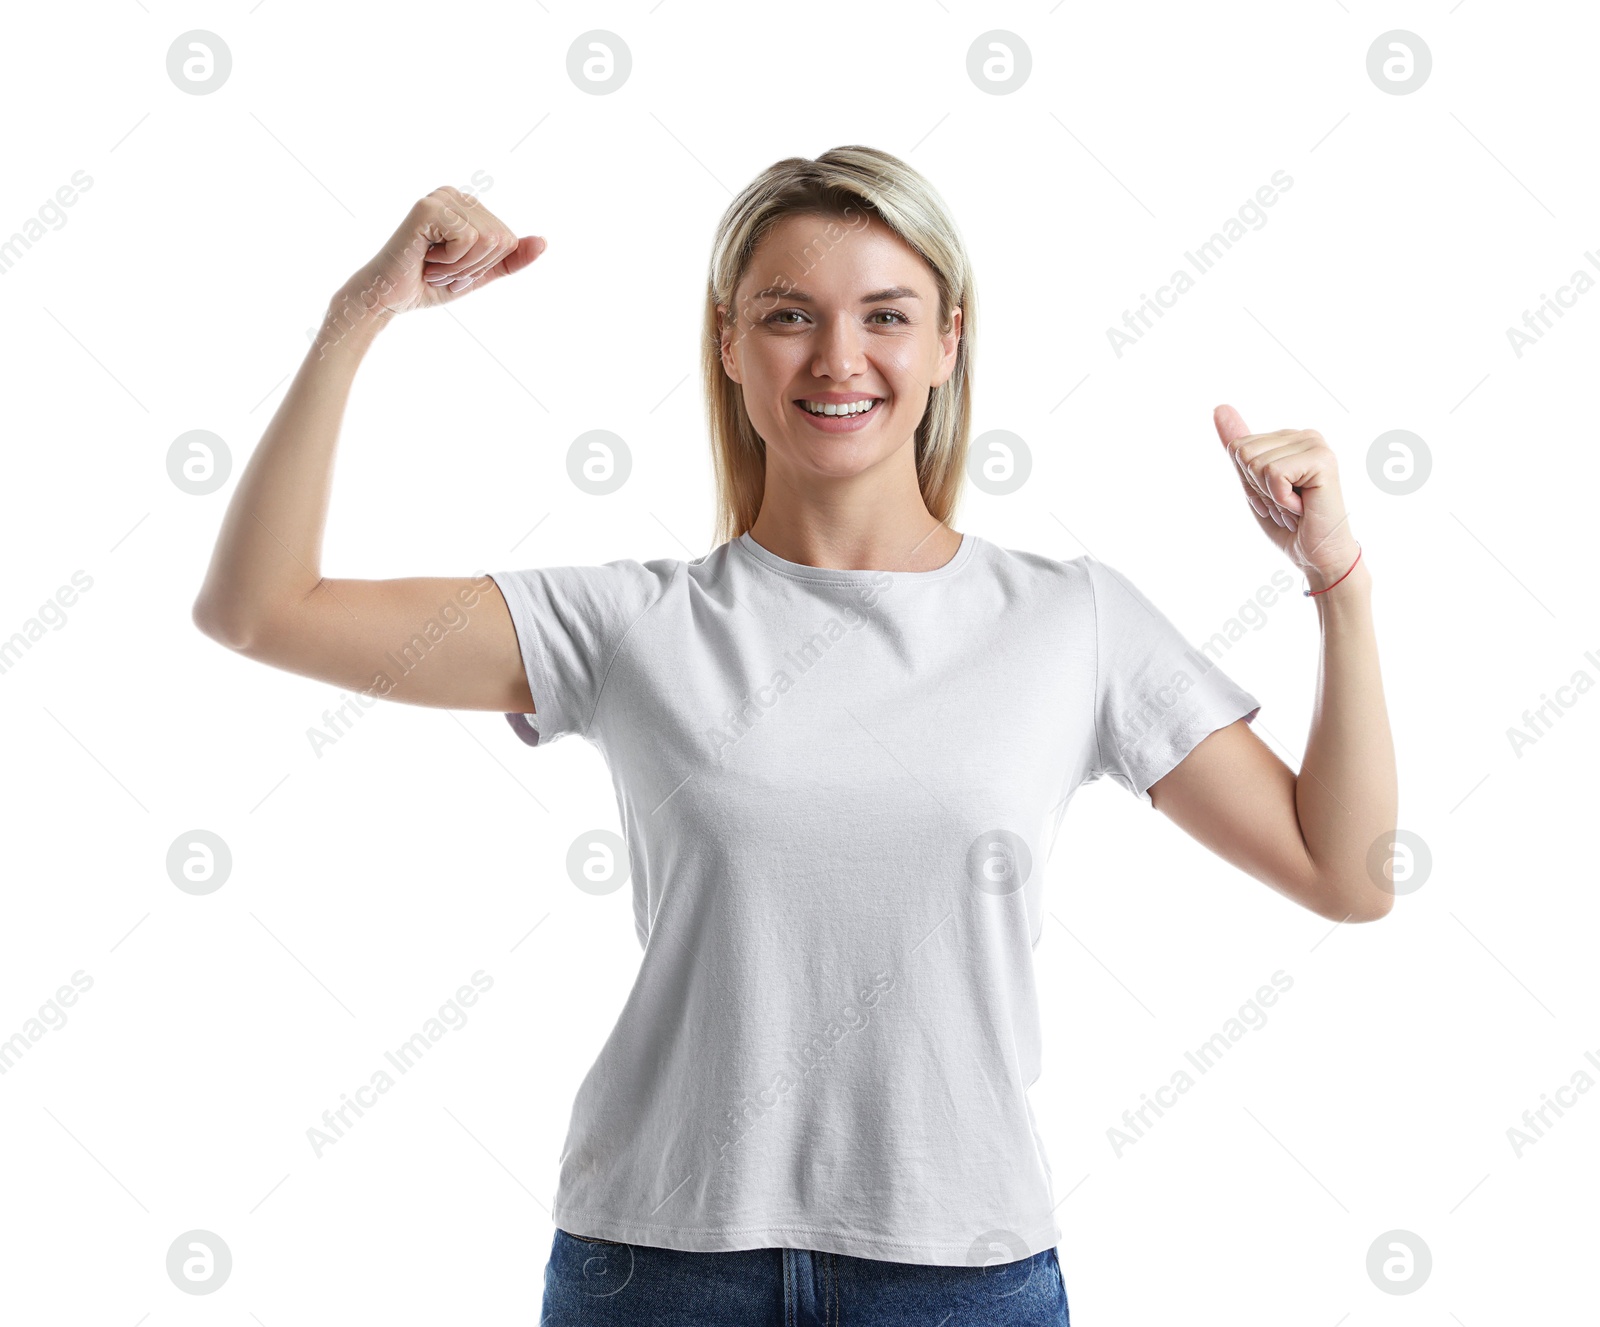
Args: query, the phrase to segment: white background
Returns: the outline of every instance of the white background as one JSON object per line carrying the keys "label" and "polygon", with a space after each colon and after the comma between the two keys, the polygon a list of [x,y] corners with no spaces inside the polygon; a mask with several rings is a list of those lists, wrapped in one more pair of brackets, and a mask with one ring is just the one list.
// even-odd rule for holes
{"label": "white background", "polygon": [[[1212,635],[1285,563],[1257,530],[1209,418],[1227,400],[1254,430],[1318,428],[1334,447],[1367,560],[1401,778],[1401,824],[1432,850],[1432,874],[1377,925],[1334,927],[1224,864],[1110,780],[1079,792],[1051,858],[1040,971],[1047,1067],[1032,1095],[1060,1197],[1061,1257],[1075,1323],[1485,1324],[1589,1314],[1600,1093],[1588,1093],[1519,1157],[1506,1132],[1600,1051],[1590,770],[1600,699],[1591,690],[1519,758],[1506,732],[1579,669],[1600,678],[1588,509],[1597,483],[1591,385],[1600,297],[1591,293],[1519,358],[1505,333],[1600,249],[1593,171],[1595,15],[1577,5],[1261,3],[1222,6],[926,3],[747,6],[206,4],[128,3],[20,8],[7,16],[0,238],[20,229],[80,169],[93,185],[0,279],[7,470],[0,636],[10,636],[80,569],[94,584],[1,678],[8,836],[0,948],[0,1040],[19,1033],[80,969],[94,985],[1,1076],[0,1318],[38,1323],[535,1321],[552,1228],[548,1210],[572,1096],[623,1002],[639,959],[626,888],[597,899],[569,883],[565,853],[583,831],[619,826],[609,773],[585,742],[527,749],[499,715],[379,705],[319,758],[307,738],[339,691],[232,655],[197,632],[188,616],[228,498],[332,294],[429,189],[488,175],[485,204],[550,247],[527,273],[386,330],[358,374],[343,434],[322,570],[372,578],[703,554],[711,544],[711,473],[696,359],[709,239],[732,195],[772,160],[862,142],[899,154],[935,183],[969,243],[978,280],[976,433],[1006,428],[1028,441],[1033,477],[1009,498],[969,488],[954,523],[1010,548],[1111,562],[1197,641]],[[1264,701],[1256,729],[1297,766],[1315,697],[1316,610],[1295,590],[1227,654],[1224,669]],[[494,984],[452,1033],[319,1160],[306,1133],[481,968]],[[1141,342],[1118,358],[1105,333],[1280,169],[1294,186]],[[1280,968],[1294,986],[1229,1056],[1119,1158],[1106,1134]],[[566,447],[594,427],[626,438],[635,470],[620,493],[588,497],[567,480]],[[168,1245],[193,1228],[226,1240],[234,1271],[214,1296],[183,1295],[165,1273]],[[232,450],[233,480],[201,498],[168,480],[167,448],[188,429],[215,431]],[[1381,92],[1365,69],[1374,38],[1400,27],[1427,41],[1433,74],[1409,96]],[[1371,441],[1399,427],[1426,440],[1434,468],[1420,491],[1394,497],[1368,478]],[[173,39],[199,27],[228,43],[233,73],[213,94],[186,95],[165,70]],[[567,75],[568,46],[596,27],[628,44],[632,77],[610,96],[586,95]],[[1365,1270],[1371,1242],[1397,1228],[1422,1238],[1434,1270],[1414,1294],[1383,1294]],[[966,74],[973,39],[998,27],[1028,46],[1033,72],[1017,92],[991,96]],[[173,887],[168,847],[203,827],[233,851],[226,886],[200,898]]]}

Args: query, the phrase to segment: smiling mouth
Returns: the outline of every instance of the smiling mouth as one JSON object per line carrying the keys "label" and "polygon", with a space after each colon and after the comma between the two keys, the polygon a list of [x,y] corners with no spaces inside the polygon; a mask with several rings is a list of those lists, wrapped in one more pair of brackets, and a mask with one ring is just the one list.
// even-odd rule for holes
{"label": "smiling mouth", "polygon": [[850,418],[873,413],[882,403],[883,398],[870,398],[858,402],[840,403],[813,402],[806,399],[796,399],[795,404],[805,412],[819,418]]}

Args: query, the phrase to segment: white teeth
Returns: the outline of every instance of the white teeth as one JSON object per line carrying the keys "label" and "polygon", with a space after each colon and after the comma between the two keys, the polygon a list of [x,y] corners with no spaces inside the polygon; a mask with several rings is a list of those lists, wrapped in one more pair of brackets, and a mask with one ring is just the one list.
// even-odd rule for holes
{"label": "white teeth", "polygon": [[839,405],[809,401],[801,401],[802,407],[811,413],[822,415],[845,415],[863,413],[876,405],[875,399],[865,401]]}

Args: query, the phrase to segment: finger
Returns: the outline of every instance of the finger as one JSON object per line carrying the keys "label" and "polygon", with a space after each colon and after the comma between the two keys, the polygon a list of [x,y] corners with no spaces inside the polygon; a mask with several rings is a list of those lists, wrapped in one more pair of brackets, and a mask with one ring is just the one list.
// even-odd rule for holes
{"label": "finger", "polygon": [[1238,472],[1247,489],[1269,505],[1273,503],[1273,497],[1264,484],[1262,476],[1253,464],[1249,449],[1236,445],[1229,450]]}
{"label": "finger", "polygon": [[454,279],[446,283],[453,286],[463,282],[470,283],[477,282],[505,256],[505,246],[503,242],[497,244],[482,255],[477,261],[463,266]]}
{"label": "finger", "polygon": [[1268,506],[1263,497],[1259,495],[1247,476],[1243,472],[1239,472],[1240,483],[1249,504],[1257,516],[1264,518],[1268,516]]}
{"label": "finger", "polygon": [[518,240],[514,249],[498,262],[490,265],[476,282],[479,286],[521,270],[544,252],[545,244],[543,237],[527,236]]}
{"label": "finger", "polygon": [[446,265],[454,263],[479,242],[480,234],[477,229],[458,220],[442,217],[437,220],[436,227],[441,238],[430,243],[424,256],[424,263]]}
{"label": "finger", "polygon": [[516,248],[504,259],[504,269],[502,274],[507,275],[513,274],[534,261],[548,247],[545,238],[541,236],[525,236],[518,240]]}
{"label": "finger", "polygon": [[1278,430],[1272,433],[1259,435],[1249,433],[1241,415],[1232,405],[1223,404],[1215,407],[1213,417],[1219,436],[1234,462],[1243,471],[1248,456],[1258,450],[1264,444],[1275,441],[1280,443],[1294,436],[1298,430]]}
{"label": "finger", "polygon": [[[1317,468],[1313,453],[1321,454],[1325,446],[1319,434],[1308,430],[1284,430],[1277,433],[1239,439],[1233,446],[1233,455],[1239,466],[1260,478],[1269,472],[1269,468],[1287,473],[1291,489],[1313,475]],[[1274,489],[1274,498],[1281,494]]]}
{"label": "finger", "polygon": [[543,237],[519,237],[503,233],[496,248],[473,268],[465,270],[464,274],[472,276],[477,284],[481,285],[500,276],[509,275],[527,265],[543,251],[545,244]]}
{"label": "finger", "polygon": [[1235,445],[1244,445],[1254,442],[1292,436],[1305,433],[1307,430],[1292,429],[1287,428],[1259,434],[1248,433],[1235,438]]}
{"label": "finger", "polygon": [[1232,405],[1222,404],[1214,408],[1213,421],[1223,444],[1230,448],[1240,439],[1249,436],[1249,432],[1239,412]]}
{"label": "finger", "polygon": [[478,266],[496,250],[497,238],[492,232],[475,232],[473,242],[455,254],[430,254],[424,270],[424,279],[435,284],[447,284]]}
{"label": "finger", "polygon": [[1233,460],[1247,499],[1256,515],[1261,518],[1268,518],[1269,506],[1257,492],[1239,461],[1237,446],[1243,441],[1251,437],[1240,413],[1232,405],[1222,404],[1214,408],[1213,421],[1222,442]]}
{"label": "finger", "polygon": [[1236,469],[1241,487],[1254,514],[1263,524],[1272,523],[1271,505],[1268,499],[1258,491],[1244,471]]}
{"label": "finger", "polygon": [[1310,449],[1310,443],[1300,442],[1256,454],[1249,462],[1260,484],[1276,504],[1287,514],[1298,517],[1304,510],[1303,499],[1295,490],[1295,485],[1310,475],[1305,455]]}
{"label": "finger", "polygon": [[1266,476],[1268,489],[1287,512],[1298,516],[1305,512],[1305,489],[1327,486],[1337,489],[1337,462],[1334,454],[1320,434],[1313,430],[1304,430],[1290,443],[1278,448],[1268,447],[1252,455],[1252,462]]}
{"label": "finger", "polygon": [[1258,514],[1282,528],[1291,529],[1290,520],[1294,514],[1285,509],[1268,483],[1268,477],[1247,466],[1241,465],[1239,472],[1247,492],[1262,509]]}

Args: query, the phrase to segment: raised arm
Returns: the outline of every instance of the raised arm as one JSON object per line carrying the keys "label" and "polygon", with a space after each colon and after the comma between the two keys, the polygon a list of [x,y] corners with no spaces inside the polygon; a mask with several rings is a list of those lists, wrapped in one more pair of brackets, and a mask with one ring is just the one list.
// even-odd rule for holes
{"label": "raised arm", "polygon": [[1236,410],[1219,406],[1215,420],[1261,526],[1303,571],[1313,591],[1322,636],[1316,702],[1301,770],[1296,774],[1241,720],[1211,734],[1149,790],[1153,805],[1198,840],[1246,872],[1331,921],[1370,921],[1386,916],[1393,903],[1392,883],[1376,869],[1388,858],[1396,825],[1398,792],[1394,750],[1381,681],[1371,605],[1371,572],[1349,529],[1339,492],[1335,458],[1319,434],[1305,429],[1250,436]]}
{"label": "raised arm", "polygon": [[193,621],[207,636],[251,658],[349,689],[417,705],[534,713],[509,611],[494,582],[486,577],[414,577],[382,580],[330,579],[321,574],[321,548],[339,429],[357,367],[384,326],[402,311],[445,303],[528,266],[546,247],[541,237],[518,237],[475,199],[447,186],[419,200],[381,251],[332,298],[317,337],[245,468],[229,504],[202,588],[193,606]]}

